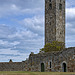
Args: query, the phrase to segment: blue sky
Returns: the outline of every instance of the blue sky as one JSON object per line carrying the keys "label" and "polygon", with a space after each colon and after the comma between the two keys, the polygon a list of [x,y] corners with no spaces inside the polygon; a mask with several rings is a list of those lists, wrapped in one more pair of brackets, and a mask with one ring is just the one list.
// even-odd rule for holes
{"label": "blue sky", "polygon": [[[44,46],[44,0],[0,0],[0,62],[6,62],[10,60],[11,58],[14,61],[21,61],[26,59],[31,52],[38,53],[40,49]],[[74,27],[75,21],[74,22],[75,18],[75,1],[73,0],[66,0],[66,47],[72,47],[70,46],[74,47],[75,45],[75,25]]]}

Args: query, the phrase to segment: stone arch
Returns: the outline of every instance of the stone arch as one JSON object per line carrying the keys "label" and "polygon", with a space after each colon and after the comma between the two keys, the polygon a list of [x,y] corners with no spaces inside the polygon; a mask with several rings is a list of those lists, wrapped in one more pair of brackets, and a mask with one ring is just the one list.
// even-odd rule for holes
{"label": "stone arch", "polygon": [[45,70],[45,68],[44,63],[41,63],[41,72],[44,72]]}

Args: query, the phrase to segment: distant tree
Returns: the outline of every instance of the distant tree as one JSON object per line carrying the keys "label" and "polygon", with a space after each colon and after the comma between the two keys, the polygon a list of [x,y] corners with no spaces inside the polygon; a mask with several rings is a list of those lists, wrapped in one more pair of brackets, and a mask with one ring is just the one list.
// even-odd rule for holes
{"label": "distant tree", "polygon": [[45,48],[40,49],[40,52],[50,52],[55,51],[59,51],[63,49],[64,49],[64,43],[63,42],[53,41],[52,43],[48,43],[43,47]]}

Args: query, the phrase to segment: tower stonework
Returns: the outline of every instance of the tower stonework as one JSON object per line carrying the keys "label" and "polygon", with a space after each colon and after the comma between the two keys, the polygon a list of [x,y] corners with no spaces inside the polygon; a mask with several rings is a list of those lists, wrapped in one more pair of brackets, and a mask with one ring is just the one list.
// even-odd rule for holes
{"label": "tower stonework", "polygon": [[65,43],[65,0],[45,0],[45,44],[50,43],[52,43],[52,41],[57,41]]}

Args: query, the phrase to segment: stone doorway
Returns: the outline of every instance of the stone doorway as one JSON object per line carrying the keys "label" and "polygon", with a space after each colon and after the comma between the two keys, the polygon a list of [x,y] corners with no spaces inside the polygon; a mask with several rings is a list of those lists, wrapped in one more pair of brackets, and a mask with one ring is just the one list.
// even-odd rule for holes
{"label": "stone doorway", "polygon": [[63,72],[66,72],[66,63],[63,63]]}
{"label": "stone doorway", "polygon": [[44,69],[44,63],[41,63],[41,72],[42,72],[46,71]]}

